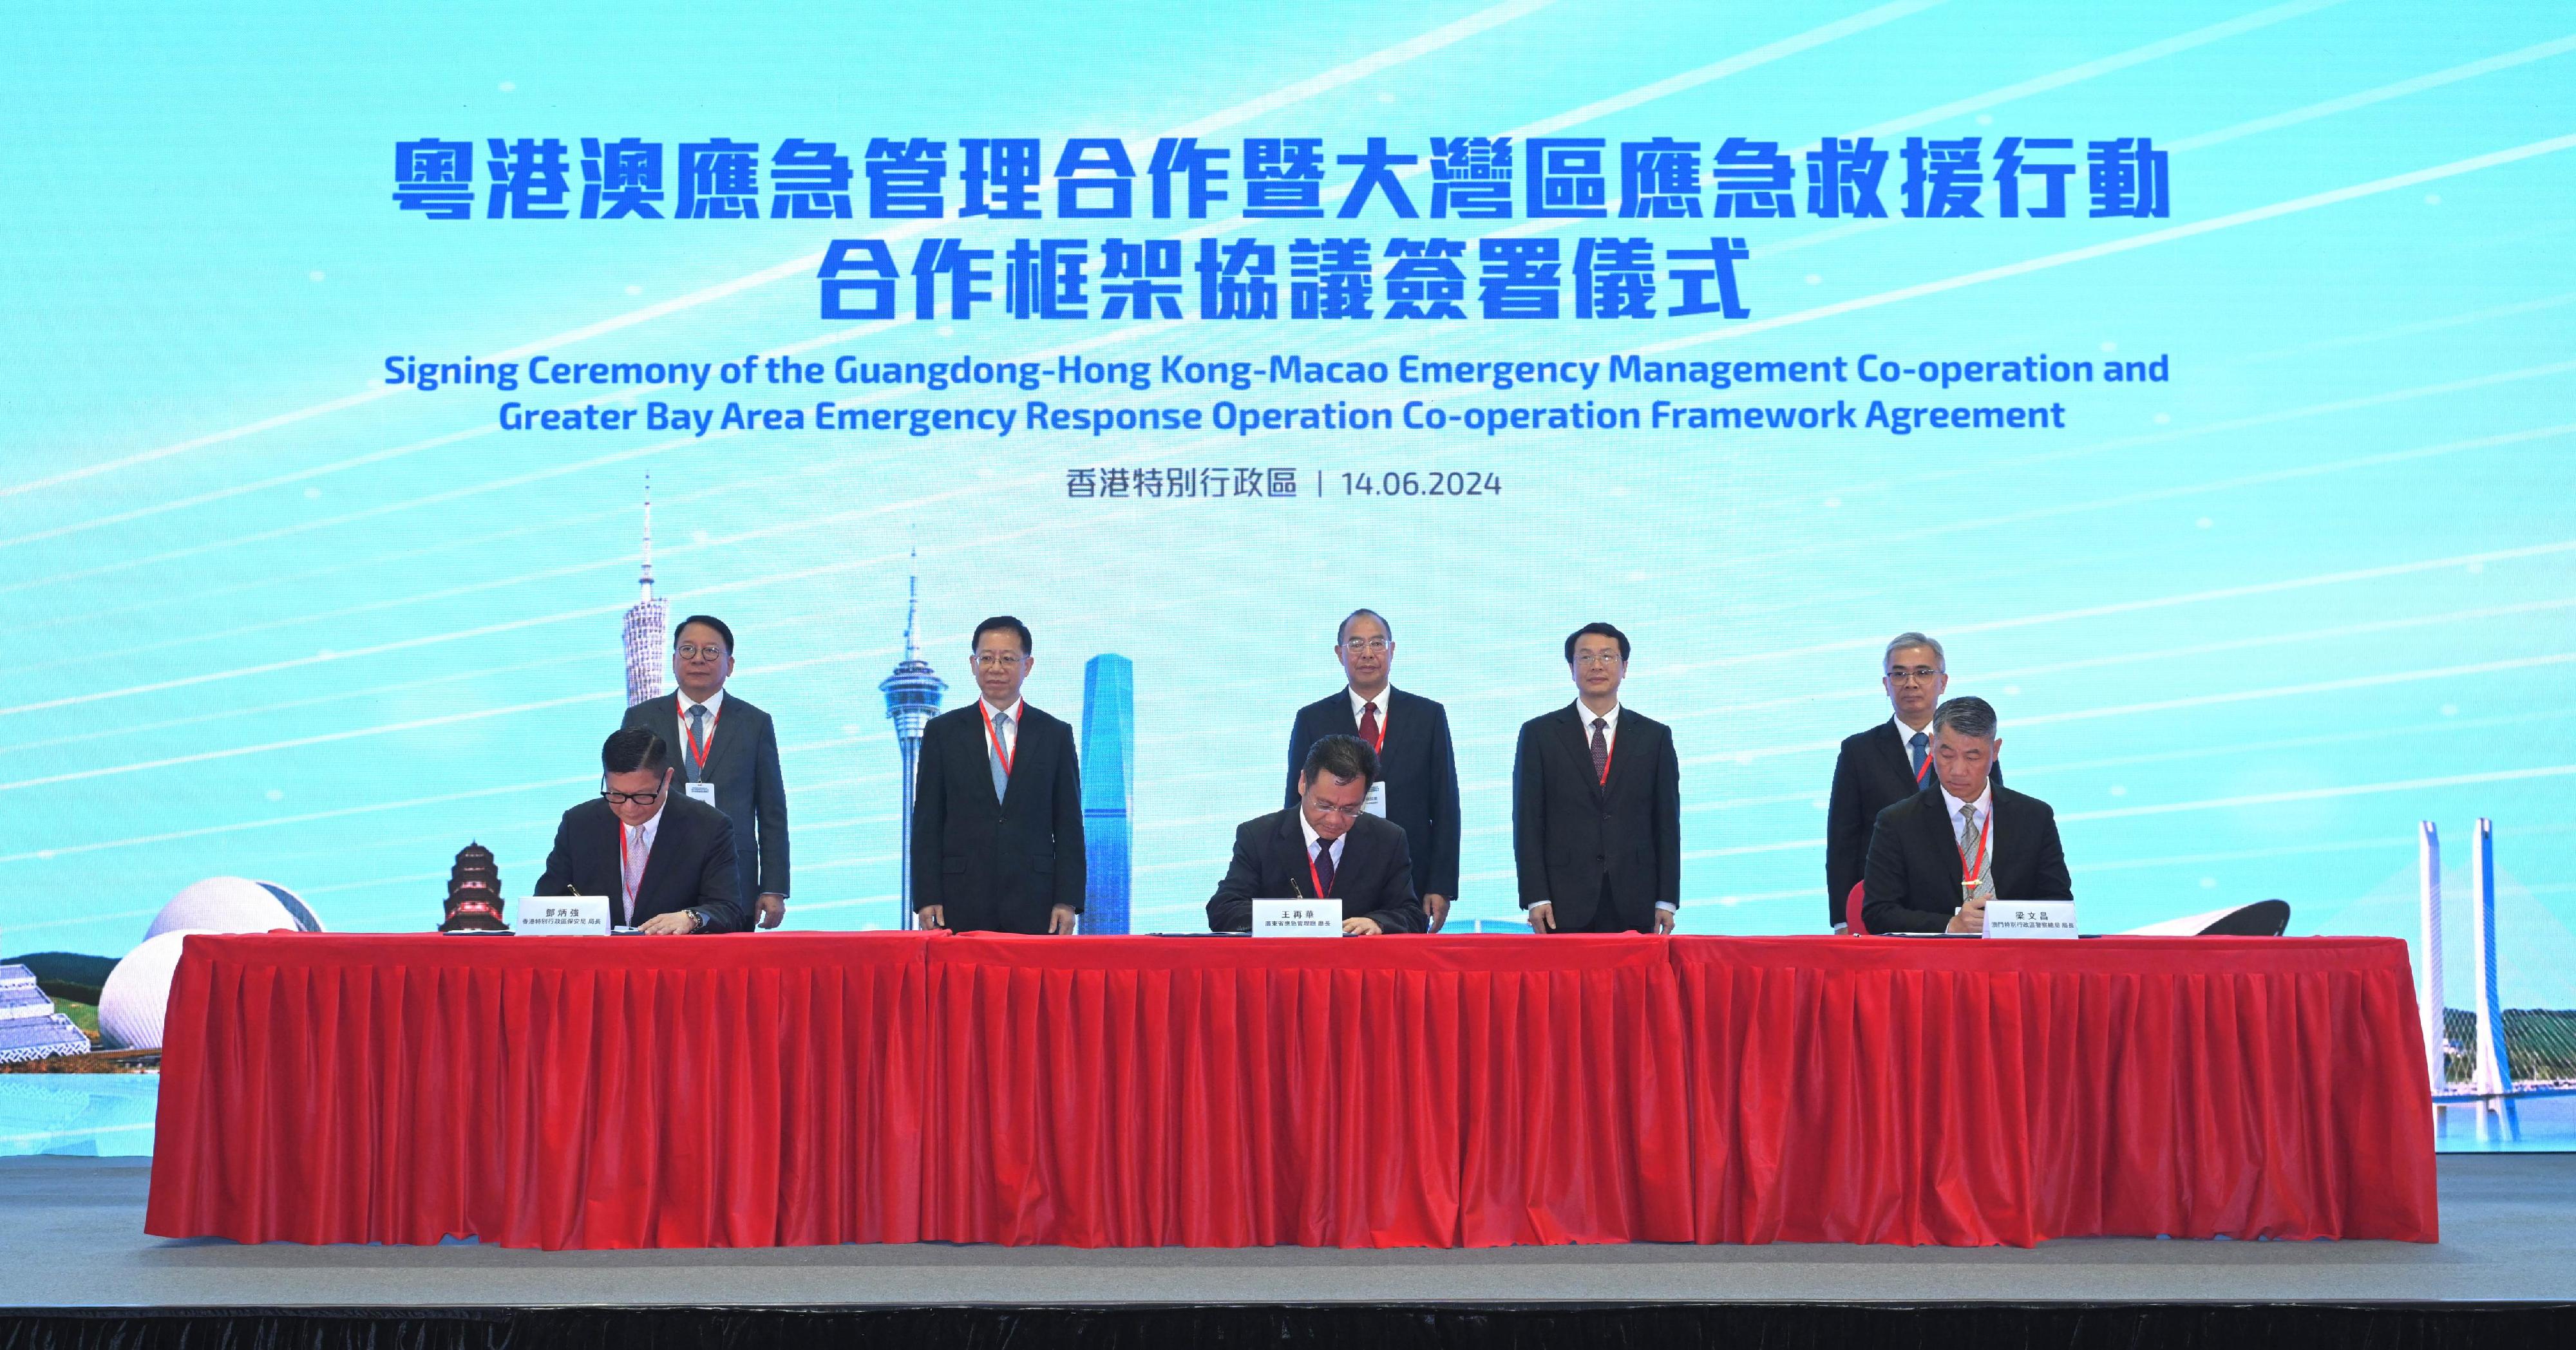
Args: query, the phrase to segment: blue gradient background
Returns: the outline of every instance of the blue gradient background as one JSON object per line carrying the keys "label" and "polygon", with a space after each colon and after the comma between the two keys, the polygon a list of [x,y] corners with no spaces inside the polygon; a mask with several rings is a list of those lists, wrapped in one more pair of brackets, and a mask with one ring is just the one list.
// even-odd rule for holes
{"label": "blue gradient background", "polygon": [[[2441,821],[2460,897],[2471,819],[2497,820],[2509,1004],[2573,1005],[2567,923],[2576,892],[2576,511],[2576,261],[2570,261],[2576,21],[2546,4],[1620,4],[973,6],[719,20],[638,6],[443,5],[352,17],[336,7],[57,7],[18,14],[0,68],[10,212],[0,353],[0,948],[123,952],[182,884],[234,872],[295,887],[339,930],[429,927],[454,850],[480,838],[522,894],[620,710],[619,614],[634,599],[640,478],[656,480],[657,573],[674,613],[718,612],[742,635],[735,690],[777,714],[794,814],[796,927],[887,926],[897,891],[896,755],[875,685],[899,655],[906,549],[919,545],[925,647],[961,702],[973,621],[1013,611],[1039,634],[1031,701],[1078,719],[1083,660],[1113,650],[1136,662],[1135,925],[1195,929],[1237,820],[1273,807],[1292,709],[1335,688],[1332,623],[1357,604],[1393,618],[1400,684],[1450,705],[1467,811],[1463,916],[1513,914],[1507,780],[1517,723],[1571,697],[1557,642],[1576,623],[1609,617],[1637,640],[1628,702],[1675,725],[1684,761],[1686,932],[1810,932],[1820,916],[1824,795],[1836,740],[1886,715],[1874,669],[1889,634],[1918,627],[1950,642],[1953,689],[1999,703],[2016,785],[2057,805],[2088,930],[2280,895],[2306,931],[2413,935],[2415,821]],[[819,323],[807,255],[864,222],[425,222],[391,205],[391,143],[414,136],[809,137],[1162,134],[1320,134],[1337,154],[1371,134],[1676,135],[2150,135],[2173,152],[2171,221],[1749,222],[1752,322],[1246,324]],[[718,360],[799,346],[829,356],[1588,357],[1682,342],[1689,357],[2172,357],[2170,385],[2065,389],[2072,429],[2014,436],[1141,437],[517,436],[495,432],[488,389],[369,397],[386,355]],[[1506,495],[1485,501],[1067,502],[1067,466],[1170,463],[1500,472]],[[1182,233],[1189,222],[945,223],[942,235]],[[2158,242],[1907,297],[1906,289],[2151,234]],[[2430,169],[2432,176],[2199,233],[2181,228]],[[1372,215],[1347,233],[1471,236],[1471,225]],[[2466,1003],[2466,928],[2452,940],[2454,1004]]]}

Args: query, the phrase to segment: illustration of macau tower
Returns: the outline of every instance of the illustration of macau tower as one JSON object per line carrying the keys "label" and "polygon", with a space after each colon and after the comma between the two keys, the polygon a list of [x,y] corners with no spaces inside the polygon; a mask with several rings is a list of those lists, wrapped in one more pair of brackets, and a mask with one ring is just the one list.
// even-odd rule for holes
{"label": "illustration of macau tower", "polygon": [[658,697],[662,691],[662,675],[666,659],[665,639],[666,603],[654,594],[651,556],[650,473],[645,476],[642,567],[640,576],[641,598],[626,612],[623,631],[626,677],[626,700],[630,706]]}
{"label": "illustration of macau tower", "polygon": [[916,564],[911,578],[903,657],[880,686],[885,696],[887,716],[894,725],[901,762],[901,807],[898,851],[901,861],[898,927],[908,929],[914,925],[911,844],[915,803],[915,777],[919,750],[926,724],[939,710],[945,685],[919,653],[917,642],[918,581]]}

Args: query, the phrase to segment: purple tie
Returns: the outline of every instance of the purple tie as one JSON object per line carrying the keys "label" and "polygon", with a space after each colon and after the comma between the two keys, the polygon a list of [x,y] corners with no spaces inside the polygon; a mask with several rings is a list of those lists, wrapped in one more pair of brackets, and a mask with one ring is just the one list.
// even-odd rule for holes
{"label": "purple tie", "polygon": [[1318,840],[1314,860],[1315,879],[1320,892],[1318,899],[1332,895],[1335,879],[1335,871],[1330,841]]}
{"label": "purple tie", "polygon": [[1590,745],[1591,756],[1597,780],[1605,784],[1610,757],[1609,747],[1605,737],[1606,719],[1597,717],[1592,721],[1592,733]]}

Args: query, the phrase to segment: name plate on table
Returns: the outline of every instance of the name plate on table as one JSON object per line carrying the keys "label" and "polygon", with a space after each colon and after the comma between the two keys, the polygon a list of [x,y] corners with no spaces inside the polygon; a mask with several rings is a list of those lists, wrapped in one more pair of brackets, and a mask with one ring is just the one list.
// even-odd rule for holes
{"label": "name plate on table", "polygon": [[1251,934],[1255,937],[1337,937],[1342,935],[1340,907],[1337,902],[1293,899],[1253,899]]}
{"label": "name plate on table", "polygon": [[531,897],[516,904],[516,930],[523,934],[552,935],[608,935],[610,931],[610,900],[606,896]]}
{"label": "name plate on table", "polygon": [[2011,901],[1991,900],[1986,907],[1984,933],[1988,938],[2071,939],[2077,937],[2075,902],[2069,900]]}

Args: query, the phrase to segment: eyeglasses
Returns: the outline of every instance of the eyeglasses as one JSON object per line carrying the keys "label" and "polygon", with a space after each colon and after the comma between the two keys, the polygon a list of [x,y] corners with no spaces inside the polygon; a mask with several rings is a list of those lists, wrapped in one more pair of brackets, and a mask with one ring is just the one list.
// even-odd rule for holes
{"label": "eyeglasses", "polygon": [[1354,820],[1364,813],[1364,806],[1339,807],[1327,804],[1310,796],[1306,801],[1307,806],[1318,814],[1350,820]]}
{"label": "eyeglasses", "polygon": [[1366,638],[1346,641],[1342,644],[1345,650],[1358,654],[1374,655],[1382,653],[1390,647],[1390,642],[1383,638]]}
{"label": "eyeglasses", "polygon": [[681,643],[674,650],[681,659],[696,659],[702,656],[710,660],[719,660],[727,655],[726,649],[719,645],[709,644],[703,646],[687,643]]}
{"label": "eyeglasses", "polygon": [[1584,666],[1596,666],[1607,667],[1617,664],[1622,658],[1616,652],[1577,652],[1573,659],[1574,664]]}
{"label": "eyeglasses", "polygon": [[632,793],[603,789],[600,796],[614,805],[633,804],[649,806],[656,802],[662,794],[661,790]]}
{"label": "eyeglasses", "polygon": [[973,654],[973,664],[980,668],[991,668],[1008,669],[1015,668],[1023,663],[1023,657],[1020,653],[1004,651],[1005,652],[977,652]]}
{"label": "eyeglasses", "polygon": [[1940,677],[1943,671],[1932,667],[1890,667],[1886,672],[1886,678],[1892,683],[1906,683],[1912,681],[1918,681],[1928,683]]}

